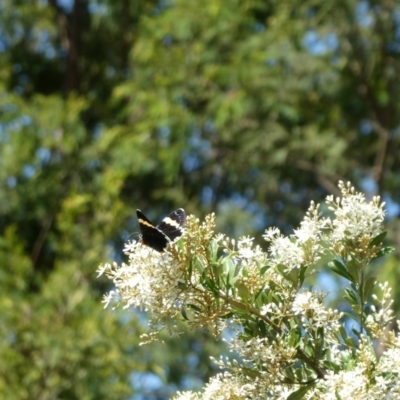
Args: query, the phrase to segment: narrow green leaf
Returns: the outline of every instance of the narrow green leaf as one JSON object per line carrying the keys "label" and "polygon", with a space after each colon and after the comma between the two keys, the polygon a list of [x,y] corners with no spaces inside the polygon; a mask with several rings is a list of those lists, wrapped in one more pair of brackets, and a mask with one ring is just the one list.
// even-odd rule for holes
{"label": "narrow green leaf", "polygon": [[361,268],[360,264],[357,259],[351,258],[350,258],[347,264],[347,271],[351,274],[352,278],[352,282],[355,284],[359,284],[359,280],[360,280],[359,276]]}
{"label": "narrow green leaf", "polygon": [[358,318],[354,315],[348,312],[343,312],[343,316],[344,315],[353,320],[356,322],[358,322]]}
{"label": "narrow green leaf", "polygon": [[336,400],[342,400],[342,398],[339,394],[337,390],[335,390],[335,394]]}
{"label": "narrow green leaf", "polygon": [[189,304],[191,303],[187,304],[187,307],[194,310],[198,312],[201,312],[201,308],[193,304]]}
{"label": "narrow green leaf", "polygon": [[299,283],[300,287],[303,285],[305,278],[306,275],[305,275],[308,268],[306,267],[301,267],[300,270],[299,279]]}
{"label": "narrow green leaf", "polygon": [[210,257],[211,261],[216,262],[217,260],[219,246],[217,241],[216,240],[212,240],[210,243]]}
{"label": "narrow green leaf", "polygon": [[217,262],[213,262],[212,264],[211,262],[211,268],[213,273],[213,277],[216,285],[220,286],[222,271],[221,265]]}
{"label": "narrow green leaf", "polygon": [[310,384],[308,385],[302,386],[297,390],[289,395],[287,398],[287,400],[300,400],[304,398],[308,391],[314,387],[314,384]]}
{"label": "narrow green leaf", "polygon": [[195,268],[200,272],[198,273],[203,274],[205,270],[205,269],[202,263],[199,258],[196,257],[193,263],[194,264],[194,268]]}
{"label": "narrow green leaf", "polygon": [[193,272],[193,263],[192,259],[189,263],[188,270],[188,278],[190,282]]}
{"label": "narrow green leaf", "polygon": [[219,297],[219,290],[214,280],[207,276],[205,276],[203,281],[205,286],[217,297]]}
{"label": "narrow green leaf", "polygon": [[339,331],[341,336],[343,340],[347,340],[346,339],[348,336],[346,331],[343,325],[340,325],[339,327]]}
{"label": "narrow green leaf", "polygon": [[267,327],[264,321],[260,319],[258,321],[258,327],[259,331],[261,334],[261,336],[265,336],[267,329]]}
{"label": "narrow green leaf", "polygon": [[349,288],[346,288],[345,290],[345,294],[342,296],[346,299],[347,299],[352,307],[356,307],[359,308],[359,301],[354,291]]}
{"label": "narrow green leaf", "polygon": [[298,282],[299,275],[299,271],[296,267],[292,269],[288,272],[285,271],[287,267],[284,265],[279,265],[277,268],[281,275],[287,280],[293,284],[293,286],[297,286]]}
{"label": "narrow green leaf", "polygon": [[327,360],[323,362],[323,365],[327,367],[328,370],[332,370],[336,372],[340,372],[339,371],[341,367],[340,365],[330,361]]}
{"label": "narrow green leaf", "polygon": [[386,237],[387,233],[386,231],[384,232],[383,232],[378,235],[369,242],[368,247],[371,248],[382,243],[383,239]]}
{"label": "narrow green leaf", "polygon": [[248,286],[244,284],[239,281],[240,282],[237,282],[235,287],[237,288],[239,296],[244,300],[248,299],[250,294]]}
{"label": "narrow green leaf", "polygon": [[352,282],[354,282],[353,278],[349,272],[347,270],[344,265],[343,265],[337,260],[332,260],[328,265],[328,266],[332,271],[348,280]]}
{"label": "narrow green leaf", "polygon": [[360,337],[360,332],[357,330],[353,328],[351,330],[356,337]]}
{"label": "narrow green leaf", "polygon": [[256,302],[259,297],[264,290],[265,284],[261,287],[261,288],[256,294],[254,297],[254,302]]}
{"label": "narrow green leaf", "polygon": [[389,246],[380,250],[372,260],[375,260],[388,254],[394,251],[396,249],[393,247]]}
{"label": "narrow green leaf", "polygon": [[345,342],[349,347],[354,348],[355,348],[355,342],[353,338],[354,337],[347,337],[345,340]]}
{"label": "narrow green leaf", "polygon": [[364,292],[366,297],[368,297],[371,293],[373,289],[374,288],[377,281],[377,278],[373,276],[367,279],[364,286]]}
{"label": "narrow green leaf", "polygon": [[189,319],[187,315],[186,308],[184,307],[181,308],[181,313],[184,319],[189,321]]}
{"label": "narrow green leaf", "polygon": [[262,277],[265,273],[270,267],[271,266],[267,265],[260,268],[260,274]]}
{"label": "narrow green leaf", "polygon": [[234,285],[236,280],[237,270],[236,266],[234,262],[230,257],[226,257],[223,261],[223,269],[225,273],[225,278],[227,292]]}

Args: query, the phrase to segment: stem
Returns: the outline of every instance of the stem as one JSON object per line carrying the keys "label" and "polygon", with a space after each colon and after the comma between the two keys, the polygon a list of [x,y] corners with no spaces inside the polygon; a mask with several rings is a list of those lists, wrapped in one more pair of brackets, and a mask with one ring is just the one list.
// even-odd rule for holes
{"label": "stem", "polygon": [[[264,315],[261,315],[257,309],[232,298],[228,295],[227,295],[222,292],[220,296],[229,303],[242,310],[253,314],[264,321],[267,324],[273,327],[278,333],[282,333],[282,329],[271,321],[269,318]],[[308,357],[301,349],[297,349],[297,357],[308,365],[314,370],[317,375],[317,377],[321,379],[325,377],[325,372],[321,369],[318,363],[313,359]]]}
{"label": "stem", "polygon": [[255,308],[234,299],[228,295],[227,295],[222,292],[221,294],[220,292],[220,297],[227,301],[230,304],[246,312],[248,312],[256,316],[261,319],[268,325],[272,326],[278,333],[282,332],[281,328],[270,320],[269,318],[264,315],[260,314],[260,312]]}
{"label": "stem", "polygon": [[365,278],[365,273],[364,268],[361,268],[360,278],[360,282],[358,290],[358,294],[360,303],[359,305],[360,309],[360,334],[361,336],[364,332],[364,322],[365,324],[364,318],[364,314],[363,310],[365,302],[364,284]]}
{"label": "stem", "polygon": [[[259,310],[247,304],[245,304],[238,300],[234,299],[219,288],[219,297],[226,301],[230,305],[246,313],[255,315],[262,320],[268,325],[272,327],[278,334],[282,334],[283,330],[265,315],[260,314]],[[323,379],[325,375],[325,371],[319,366],[318,360],[309,357],[300,349],[296,349],[296,354],[298,359],[302,361],[315,371],[318,379]],[[192,289],[198,292],[203,293],[208,292],[207,290],[198,288],[189,278],[188,282]]]}

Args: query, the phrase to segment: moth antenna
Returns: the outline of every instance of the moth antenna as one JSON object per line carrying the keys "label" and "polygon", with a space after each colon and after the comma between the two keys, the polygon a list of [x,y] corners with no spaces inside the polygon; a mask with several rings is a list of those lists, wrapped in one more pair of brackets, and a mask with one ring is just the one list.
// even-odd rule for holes
{"label": "moth antenna", "polygon": [[140,236],[140,232],[134,232],[130,234],[126,237],[122,239],[125,241],[126,241],[130,239],[131,237],[135,235]]}

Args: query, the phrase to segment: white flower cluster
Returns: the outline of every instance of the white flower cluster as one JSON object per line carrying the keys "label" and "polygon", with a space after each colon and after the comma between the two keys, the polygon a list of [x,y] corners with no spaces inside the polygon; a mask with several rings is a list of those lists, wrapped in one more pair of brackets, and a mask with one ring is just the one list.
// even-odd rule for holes
{"label": "white flower cluster", "polygon": [[293,313],[299,316],[304,328],[308,330],[316,330],[319,328],[323,327],[330,332],[334,332],[338,330],[339,326],[339,319],[341,318],[341,314],[336,310],[329,309],[323,304],[324,294],[316,292],[305,291],[297,294],[292,306]]}
{"label": "white flower cluster", "polygon": [[388,325],[394,318],[393,311],[391,308],[393,301],[391,297],[391,289],[388,285],[388,281],[383,283],[379,283],[378,286],[382,293],[379,298],[375,293],[371,296],[378,305],[378,310],[375,305],[371,305],[372,313],[367,317],[366,324],[367,328],[370,328],[371,334],[374,338],[379,338],[384,336],[384,330]]}
{"label": "white flower cluster", "polygon": [[259,266],[263,264],[267,261],[267,257],[265,253],[259,245],[254,246],[254,238],[248,237],[241,237],[236,243],[236,239],[230,239],[222,235],[218,235],[218,241],[221,241],[223,248],[225,253],[242,265],[246,267],[248,270],[256,268],[259,269]]}
{"label": "white flower cluster", "polygon": [[378,360],[373,348],[362,339],[354,361],[354,367],[346,370],[342,370],[338,372],[328,371],[325,378],[318,386],[319,396],[314,398],[320,398],[324,400],[335,400],[338,398],[344,398],[361,400],[364,399],[400,399],[400,384],[399,386],[400,366],[399,360],[400,354],[400,348],[391,348],[384,352],[380,360]]}
{"label": "white flower cluster", "polygon": [[176,396],[172,399],[177,400],[242,400],[248,398],[257,398],[252,396],[257,396],[257,393],[260,393],[259,385],[257,385],[257,380],[253,380],[247,379],[233,375],[228,372],[218,374],[209,380],[211,381],[205,385],[204,393],[194,393],[189,391],[185,392],[178,392]]}
{"label": "white flower cluster", "polygon": [[273,265],[284,265],[286,272],[298,268],[313,265],[320,259],[323,249],[321,242],[322,231],[326,225],[326,220],[322,218],[319,212],[319,206],[312,203],[304,219],[300,224],[300,228],[295,230],[293,235],[287,237],[283,236],[277,228],[269,228],[263,236],[264,239],[271,242],[269,250],[270,256],[270,263]]}
{"label": "white flower cluster", "polygon": [[[236,270],[236,283],[246,287],[246,291],[253,294],[261,288],[266,283],[266,279],[262,279],[260,276],[260,266],[265,265],[268,261],[267,254],[263,251],[259,245],[253,246],[254,238],[242,237],[237,241],[223,236],[221,242],[226,257],[230,259]],[[241,297],[238,294],[238,299]]]}
{"label": "white flower cluster", "polygon": [[[381,399],[395,400],[400,399],[400,386],[399,382],[400,370],[400,348],[392,348],[387,350],[378,361],[373,350],[367,343],[362,343],[356,355],[353,366],[339,371],[327,371],[325,377],[314,385],[304,396],[304,400],[327,400],[350,399],[354,400]],[[275,372],[272,368],[273,373],[260,374],[252,379],[247,378],[226,372],[216,376],[207,384],[202,393],[184,392],[178,392],[174,400],[212,400],[216,399],[227,400],[263,398],[262,393],[268,398],[287,400],[289,395],[299,389],[301,385],[269,384],[272,376],[276,378]],[[245,343],[235,346],[238,350],[243,349],[247,353],[259,354],[265,363],[270,368],[269,360],[278,366],[282,354],[277,354],[262,341],[249,343],[247,350]],[[351,352],[336,350],[335,362],[339,361],[340,357],[349,357]],[[285,354],[290,357],[291,349],[287,349]],[[268,349],[272,350],[273,354],[268,355]]]}
{"label": "white flower cluster", "polygon": [[[182,313],[191,328],[213,326],[217,335],[230,321],[237,334],[228,344],[230,351],[238,355],[238,361],[216,362],[224,371],[212,378],[201,393],[183,392],[176,395],[175,400],[225,400],[269,398],[286,400],[290,394],[295,394],[296,398],[330,400],[341,398],[361,400],[368,399],[400,399],[400,338],[394,333],[385,331],[392,320],[390,288],[385,284],[380,285],[381,296],[372,295],[376,304],[366,308],[367,297],[375,287],[375,281],[370,280],[366,286],[366,268],[382,247],[380,242],[385,212],[378,197],[367,203],[363,194],[357,193],[351,185],[339,182],[343,197],[339,199],[328,198],[327,203],[334,214],[332,218],[322,218],[318,205],[312,203],[304,219],[292,235],[286,237],[276,228],[268,229],[263,237],[269,242],[268,253],[254,245],[254,238],[243,237],[237,241],[214,233],[214,215],[208,216],[202,225],[195,217],[188,217],[181,245],[171,244],[166,252],[160,253],[136,242],[131,243],[124,249],[130,261],[122,266],[106,264],[98,269],[112,279],[116,289],[105,296],[104,303],[116,300],[126,307],[137,307],[150,313],[152,327],[166,327],[166,320],[172,320]],[[324,303],[325,294],[303,288],[304,280],[321,259],[323,254],[335,255],[334,271],[352,283],[346,294],[360,329],[357,337],[349,337],[338,311],[327,308]],[[381,358],[377,356],[371,344],[376,338],[388,345]]]}
{"label": "white flower cluster", "polygon": [[129,263],[124,263],[120,266],[107,264],[99,268],[99,273],[105,273],[114,282],[115,290],[111,292],[110,296],[105,297],[104,303],[106,307],[111,300],[115,300],[123,304],[124,308],[135,307],[145,311],[149,311],[153,316],[174,315],[180,311],[177,302],[181,290],[178,289],[178,284],[183,274],[180,266],[172,256],[168,252],[160,253],[148,247],[137,242],[131,242],[126,245],[124,252],[129,258]]}
{"label": "white flower cluster", "polygon": [[[255,338],[245,341],[236,338],[232,339],[229,345],[230,350],[237,353],[244,360],[242,361],[251,365],[255,364],[259,369],[261,366],[261,370],[268,371],[268,376],[273,370],[275,378],[285,379],[281,370],[286,363],[293,364],[297,350],[288,344],[284,337],[277,335],[274,341],[269,340],[265,338]],[[267,372],[263,374],[260,372],[264,377],[264,379],[268,379]]]}
{"label": "white flower cluster", "polygon": [[374,197],[371,202],[367,202],[363,193],[356,192],[350,183],[345,184],[339,181],[339,187],[342,193],[342,197],[336,199],[332,196],[327,196],[327,203],[330,209],[334,212],[335,218],[329,220],[329,227],[331,231],[329,240],[340,254],[347,239],[359,244],[357,245],[363,249],[369,245],[370,240],[374,238],[383,232],[383,223],[385,215],[384,207],[385,203],[381,203],[378,196]]}

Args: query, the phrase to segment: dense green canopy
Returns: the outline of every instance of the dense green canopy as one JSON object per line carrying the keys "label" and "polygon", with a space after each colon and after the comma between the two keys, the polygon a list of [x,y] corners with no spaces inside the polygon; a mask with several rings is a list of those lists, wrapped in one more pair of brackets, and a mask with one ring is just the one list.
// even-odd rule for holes
{"label": "dense green canopy", "polygon": [[[176,387],[197,386],[212,373],[207,354],[215,354],[214,343],[202,333],[160,346],[138,347],[140,333],[146,328],[143,316],[102,309],[101,297],[108,289],[105,280],[96,279],[96,268],[102,261],[122,259],[121,247],[129,234],[138,230],[134,209],[139,208],[156,221],[177,206],[199,216],[216,211],[219,229],[230,236],[260,235],[267,226],[277,225],[288,233],[298,222],[311,202],[336,191],[337,180],[348,180],[371,195],[380,194],[389,204],[388,230],[393,243],[397,238],[400,189],[399,123],[400,119],[400,5],[393,1],[251,0],[156,1],[66,0],[4,0],[0,6],[0,323],[2,339],[0,346],[0,397],[10,399],[123,399],[134,393],[150,398],[164,398]],[[393,281],[398,280],[396,253],[388,265],[379,267]],[[165,382],[159,389],[137,383],[155,373]]]}

